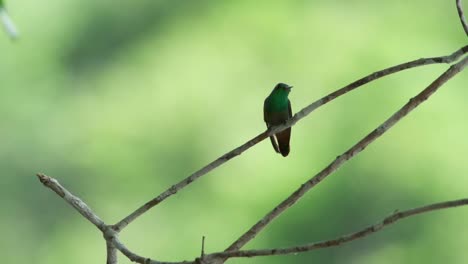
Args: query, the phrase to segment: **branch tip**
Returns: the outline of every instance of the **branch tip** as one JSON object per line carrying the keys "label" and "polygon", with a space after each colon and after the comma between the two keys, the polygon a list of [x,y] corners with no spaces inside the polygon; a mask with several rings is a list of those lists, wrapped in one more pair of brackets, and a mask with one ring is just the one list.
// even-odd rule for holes
{"label": "branch tip", "polygon": [[37,173],[36,175],[41,183],[46,184],[46,182],[50,181],[50,177],[49,177],[42,173]]}
{"label": "branch tip", "polygon": [[205,255],[205,236],[202,236],[202,242],[201,253],[201,257],[202,259]]}

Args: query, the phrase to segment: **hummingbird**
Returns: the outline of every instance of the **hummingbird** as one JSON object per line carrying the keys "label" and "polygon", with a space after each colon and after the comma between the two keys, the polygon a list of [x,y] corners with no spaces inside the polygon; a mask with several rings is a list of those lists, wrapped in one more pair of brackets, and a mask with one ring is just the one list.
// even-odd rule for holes
{"label": "hummingbird", "polygon": [[[291,90],[292,86],[282,83],[278,83],[268,97],[264,100],[264,120],[266,124],[268,129],[274,126],[280,125],[286,122],[292,115],[291,104],[288,98],[288,96]],[[281,153],[282,156],[285,157],[289,154],[290,150],[289,141],[290,143],[291,127],[284,130],[271,136],[270,137],[271,142],[274,149],[277,153]]]}

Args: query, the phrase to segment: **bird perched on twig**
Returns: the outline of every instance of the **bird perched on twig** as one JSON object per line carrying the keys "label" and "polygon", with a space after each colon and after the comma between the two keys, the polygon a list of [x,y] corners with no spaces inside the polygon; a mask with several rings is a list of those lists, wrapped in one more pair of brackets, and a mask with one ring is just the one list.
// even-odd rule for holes
{"label": "bird perched on twig", "polygon": [[[282,83],[278,83],[274,88],[270,95],[265,99],[264,104],[264,120],[268,128],[279,125],[285,123],[288,119],[292,117],[291,103],[288,98],[289,93],[290,93],[292,86]],[[289,146],[291,132],[291,128],[288,128],[269,137],[275,151],[285,157],[289,154],[290,150],[290,144]]]}

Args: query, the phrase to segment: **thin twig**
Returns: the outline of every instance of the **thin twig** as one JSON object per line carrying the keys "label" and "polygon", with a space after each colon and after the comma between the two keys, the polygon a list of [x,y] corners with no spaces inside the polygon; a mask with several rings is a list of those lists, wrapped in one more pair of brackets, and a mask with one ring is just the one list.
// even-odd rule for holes
{"label": "thin twig", "polygon": [[216,253],[205,255],[205,260],[208,261],[211,259],[215,260],[221,258],[221,259],[243,257],[269,256],[276,255],[283,255],[302,252],[337,246],[354,240],[363,238],[373,233],[380,231],[385,227],[394,223],[404,218],[433,211],[468,205],[468,199],[462,199],[432,204],[400,212],[396,212],[385,218],[381,221],[375,224],[362,229],[362,230],[330,240],[293,247],[272,249],[252,250],[232,251]]}
{"label": "thin twig", "polygon": [[100,230],[104,232],[106,228],[105,223],[92,211],[90,207],[79,198],[72,194],[66,189],[55,179],[39,172],[36,176],[37,176],[41,183],[56,193],[72,206],[82,215]]}
{"label": "thin twig", "polygon": [[201,253],[201,254],[202,259],[205,255],[205,236],[202,236],[202,240]]}
{"label": "thin twig", "polygon": [[242,153],[271,135],[281,131],[292,126],[318,108],[335,99],[365,84],[383,77],[400,71],[425,65],[441,63],[451,63],[458,60],[463,55],[468,53],[468,45],[447,56],[424,58],[408,62],[379,71],[375,72],[356,81],[318,100],[304,108],[295,115],[283,125],[274,127],[258,135],[244,144],[225,154],[171,187],[140,207],[113,226],[116,231],[120,231],[137,218],[147,211],[204,175]]}
{"label": "thin twig", "polygon": [[298,189],[282,202],[267,214],[224,251],[231,251],[238,250],[252,239],[266,226],[274,219],[295,203],[307,192],[340,167],[347,161],[352,158],[363,150],[371,143],[382,135],[394,125],[414,109],[426,100],[446,82],[465,68],[468,63],[468,56],[467,56],[456,64],[452,65],[448,70],[441,75],[425,89],[412,99],[383,123],[347,151],[339,156],[324,169],[302,185]]}
{"label": "thin twig", "polygon": [[458,13],[462,26],[464,30],[468,37],[468,24],[465,18],[462,5],[461,0],[456,0],[456,4]]}

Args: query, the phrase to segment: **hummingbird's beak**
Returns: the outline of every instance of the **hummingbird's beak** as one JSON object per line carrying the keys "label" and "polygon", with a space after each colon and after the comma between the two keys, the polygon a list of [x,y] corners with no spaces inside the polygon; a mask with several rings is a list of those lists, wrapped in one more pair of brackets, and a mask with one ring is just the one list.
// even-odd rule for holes
{"label": "hummingbird's beak", "polygon": [[288,86],[288,88],[290,91],[293,87],[294,86]]}

